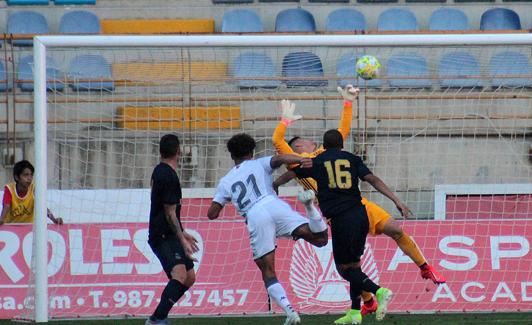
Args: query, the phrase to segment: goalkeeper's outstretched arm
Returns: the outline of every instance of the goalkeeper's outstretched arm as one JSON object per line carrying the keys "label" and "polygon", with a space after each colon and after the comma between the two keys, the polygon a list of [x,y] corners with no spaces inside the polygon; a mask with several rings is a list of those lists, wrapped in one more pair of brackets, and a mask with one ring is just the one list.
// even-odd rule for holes
{"label": "goalkeeper's outstretched arm", "polygon": [[281,120],[278,124],[272,136],[272,141],[277,153],[282,154],[293,154],[295,153],[292,149],[288,144],[285,139],[286,128],[295,121],[296,121],[302,118],[302,115],[294,115],[295,107],[295,103],[288,100],[282,100],[280,105],[282,110]]}
{"label": "goalkeeper's outstretched arm", "polygon": [[338,129],[342,135],[342,136],[345,141],[350,132],[352,121],[352,103],[358,98],[359,92],[359,88],[356,88],[351,85],[346,85],[345,88],[338,87],[337,90],[342,96],[344,100],[343,107],[342,116],[340,120]]}

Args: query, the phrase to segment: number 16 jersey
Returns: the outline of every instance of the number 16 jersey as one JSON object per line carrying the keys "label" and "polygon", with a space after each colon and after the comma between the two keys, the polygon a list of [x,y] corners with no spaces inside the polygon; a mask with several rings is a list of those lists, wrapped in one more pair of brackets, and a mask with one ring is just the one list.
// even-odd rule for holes
{"label": "number 16 jersey", "polygon": [[272,186],[273,180],[273,170],[270,163],[273,156],[269,156],[257,159],[246,160],[232,168],[220,181],[215,194],[213,201],[218,203],[223,206],[228,202],[232,202],[239,213],[243,216],[258,202],[270,195],[276,196]]}

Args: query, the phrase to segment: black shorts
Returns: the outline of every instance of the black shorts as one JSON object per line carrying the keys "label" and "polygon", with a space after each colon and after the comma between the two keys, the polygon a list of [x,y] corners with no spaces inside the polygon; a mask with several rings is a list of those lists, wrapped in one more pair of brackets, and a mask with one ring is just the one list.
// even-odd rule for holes
{"label": "black shorts", "polygon": [[359,262],[362,255],[363,255],[367,236],[369,228],[369,222],[365,207],[364,205],[360,205],[351,208],[331,218],[331,227],[333,254],[336,264],[345,264]]}
{"label": "black shorts", "polygon": [[193,269],[194,265],[192,260],[185,255],[184,250],[182,246],[177,237],[173,236],[162,238],[154,243],[150,243],[150,247],[161,263],[161,264],[169,279],[171,279],[171,272],[174,266],[181,264],[185,265],[187,271]]}

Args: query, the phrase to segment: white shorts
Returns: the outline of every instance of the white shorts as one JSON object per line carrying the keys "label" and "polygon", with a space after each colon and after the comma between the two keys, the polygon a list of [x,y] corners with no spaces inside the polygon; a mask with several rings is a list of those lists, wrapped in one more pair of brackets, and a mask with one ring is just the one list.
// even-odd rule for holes
{"label": "white shorts", "polygon": [[263,199],[252,207],[246,214],[246,221],[249,234],[250,242],[253,253],[253,258],[257,259],[276,249],[276,237],[291,237],[293,231],[302,225],[308,223],[308,219],[292,209],[287,203],[276,197],[271,196]]}

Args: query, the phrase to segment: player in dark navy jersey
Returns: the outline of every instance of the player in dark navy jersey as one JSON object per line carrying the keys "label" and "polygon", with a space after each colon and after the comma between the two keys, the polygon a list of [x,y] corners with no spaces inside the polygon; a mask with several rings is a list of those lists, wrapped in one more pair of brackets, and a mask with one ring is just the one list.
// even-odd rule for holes
{"label": "player in dark navy jersey", "polygon": [[146,325],[168,324],[167,316],[172,307],[193,284],[195,280],[194,261],[192,254],[198,250],[196,239],[185,231],[181,225],[180,216],[182,192],[179,179],[176,170],[180,153],[178,136],[168,134],[161,137],[159,149],[162,161],[154,168],[151,179],[151,200],[149,230],[149,237],[148,242],[153,251],[160,261],[162,266],[168,277],[169,281],[162,293],[160,301],[154,313],[146,321]]}
{"label": "player in dark navy jersey", "polygon": [[376,315],[377,320],[384,318],[388,303],[392,295],[391,290],[379,287],[361,270],[360,258],[363,254],[369,227],[369,222],[365,207],[361,202],[361,195],[358,185],[358,179],[368,181],[385,195],[400,202],[381,180],[371,172],[359,157],[343,150],[343,139],[341,134],[337,129],[326,131],[323,138],[323,145],[326,150],[314,158],[312,167],[307,169],[297,168],[293,170],[299,179],[311,177],[316,180],[318,190],[317,195],[323,215],[331,221],[331,227],[333,254],[337,269],[341,276],[350,283],[351,308],[345,316],[335,321],[335,324],[359,324],[363,321],[360,312],[360,295],[363,290],[375,294],[379,305]]}

